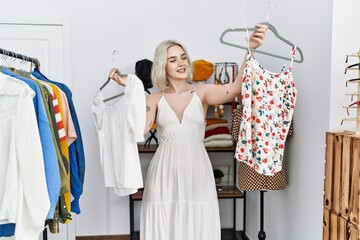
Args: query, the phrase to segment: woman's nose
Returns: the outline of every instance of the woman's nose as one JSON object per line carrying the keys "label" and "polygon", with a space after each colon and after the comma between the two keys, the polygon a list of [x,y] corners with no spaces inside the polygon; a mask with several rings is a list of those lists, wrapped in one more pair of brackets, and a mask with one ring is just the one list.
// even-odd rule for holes
{"label": "woman's nose", "polygon": [[185,60],[181,59],[178,61],[178,65],[181,66],[185,64]]}

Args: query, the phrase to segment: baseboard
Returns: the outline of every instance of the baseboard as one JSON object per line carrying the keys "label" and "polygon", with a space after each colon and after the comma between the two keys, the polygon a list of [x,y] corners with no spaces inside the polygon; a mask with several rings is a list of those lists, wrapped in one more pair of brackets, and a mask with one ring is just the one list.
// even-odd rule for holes
{"label": "baseboard", "polygon": [[109,235],[105,236],[78,236],[77,235],[76,240],[130,240],[130,235]]}

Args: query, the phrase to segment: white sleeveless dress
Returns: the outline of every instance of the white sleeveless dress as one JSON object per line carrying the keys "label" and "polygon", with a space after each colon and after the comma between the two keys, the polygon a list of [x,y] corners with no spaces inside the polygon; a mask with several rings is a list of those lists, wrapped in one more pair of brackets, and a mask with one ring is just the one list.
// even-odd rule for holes
{"label": "white sleeveless dress", "polygon": [[140,240],[221,240],[221,231],[219,211],[216,189],[211,163],[203,143],[205,129],[205,125],[202,103],[195,91],[191,100],[186,108],[180,121],[168,103],[163,95],[158,102],[157,125],[159,144],[148,169],[145,185],[141,212],[140,235]]}

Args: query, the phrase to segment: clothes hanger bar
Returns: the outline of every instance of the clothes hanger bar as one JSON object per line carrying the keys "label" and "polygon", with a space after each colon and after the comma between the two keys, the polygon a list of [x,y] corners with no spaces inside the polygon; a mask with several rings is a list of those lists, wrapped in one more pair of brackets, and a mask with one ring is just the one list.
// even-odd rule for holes
{"label": "clothes hanger bar", "polygon": [[37,67],[40,67],[40,63],[38,59],[36,58],[29,57],[25,55],[16,53],[11,51],[10,51],[0,48],[0,54],[2,55],[9,56],[13,58],[19,59],[24,61],[31,62]]}
{"label": "clothes hanger bar", "polygon": [[[293,44],[293,43],[284,38],[279,34],[274,26],[268,22],[264,22],[263,25],[267,25],[269,30],[273,32],[277,38],[291,46],[296,48],[300,56],[300,59],[294,59],[294,62],[301,63],[304,61],[303,53],[301,49]],[[252,28],[235,28],[227,29],[221,34],[220,38],[220,42],[226,45],[232,46],[238,48],[245,49],[243,50],[248,50],[247,46],[238,45],[233,43],[228,42],[224,40],[224,36],[229,32],[239,32],[252,31],[256,30],[256,26]],[[278,58],[286,60],[291,60],[291,58],[275,54],[260,50],[256,49],[251,49],[251,51]]]}
{"label": "clothes hanger bar", "polygon": [[124,95],[124,92],[121,93],[116,95],[115,95],[106,99],[104,99],[104,102],[106,102],[110,100],[114,99],[123,95]]}
{"label": "clothes hanger bar", "polygon": [[235,62],[218,62],[214,64],[215,69],[216,68],[225,67],[238,67],[238,64]]}

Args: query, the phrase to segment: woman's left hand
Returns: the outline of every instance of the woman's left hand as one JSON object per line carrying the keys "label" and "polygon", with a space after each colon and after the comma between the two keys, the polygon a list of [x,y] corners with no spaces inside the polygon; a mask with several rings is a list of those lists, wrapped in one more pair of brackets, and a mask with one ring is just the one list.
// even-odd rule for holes
{"label": "woman's left hand", "polygon": [[256,30],[254,30],[250,36],[249,43],[249,45],[251,49],[255,49],[259,47],[263,44],[265,37],[266,32],[269,26],[261,24],[256,24]]}

